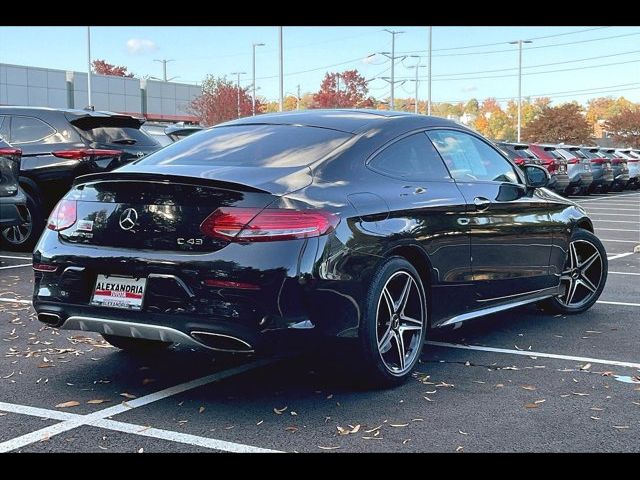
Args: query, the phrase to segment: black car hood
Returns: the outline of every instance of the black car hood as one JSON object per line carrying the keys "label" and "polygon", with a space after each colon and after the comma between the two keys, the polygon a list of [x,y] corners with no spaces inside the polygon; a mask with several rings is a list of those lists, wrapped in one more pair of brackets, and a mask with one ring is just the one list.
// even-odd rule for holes
{"label": "black car hood", "polygon": [[[206,167],[199,165],[146,165],[138,163],[126,165],[115,170],[110,174],[127,176],[142,175],[146,176],[153,175],[170,178],[182,177],[207,181],[217,181],[232,184],[244,185],[276,195],[284,195],[308,186],[312,181],[312,174],[309,167],[266,167],[232,166],[219,166],[213,165]],[[104,174],[100,177],[104,177],[109,174]]]}

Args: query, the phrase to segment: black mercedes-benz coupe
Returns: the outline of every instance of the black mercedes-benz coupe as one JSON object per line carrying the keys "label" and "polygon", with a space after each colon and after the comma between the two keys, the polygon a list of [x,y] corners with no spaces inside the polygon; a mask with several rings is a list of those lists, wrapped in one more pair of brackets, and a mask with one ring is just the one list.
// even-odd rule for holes
{"label": "black mercedes-benz coupe", "polygon": [[257,353],[305,345],[313,339],[346,338],[360,377],[378,385],[393,385],[408,376],[417,362],[430,328],[440,327],[535,302],[552,311],[580,313],[594,305],[607,279],[607,256],[584,209],[545,188],[549,174],[539,165],[525,165],[521,170],[483,137],[458,123],[439,118],[401,113],[359,110],[314,110],[243,118],[207,129],[114,171],[80,177],[55,208],[33,255],[35,275],[34,305],[42,322],[58,328],[100,332],[109,343],[124,349],[149,350],[177,343],[219,351]]}

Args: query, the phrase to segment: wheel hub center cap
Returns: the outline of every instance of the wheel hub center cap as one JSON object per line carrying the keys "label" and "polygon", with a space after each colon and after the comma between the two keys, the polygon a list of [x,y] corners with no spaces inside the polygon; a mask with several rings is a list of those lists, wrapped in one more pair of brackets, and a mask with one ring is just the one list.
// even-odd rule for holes
{"label": "wheel hub center cap", "polygon": [[398,314],[394,314],[391,319],[391,328],[395,330],[397,330],[399,327],[399,316]]}
{"label": "wheel hub center cap", "polygon": [[580,276],[580,271],[581,270],[577,269],[572,272],[572,278],[574,279],[578,279]]}

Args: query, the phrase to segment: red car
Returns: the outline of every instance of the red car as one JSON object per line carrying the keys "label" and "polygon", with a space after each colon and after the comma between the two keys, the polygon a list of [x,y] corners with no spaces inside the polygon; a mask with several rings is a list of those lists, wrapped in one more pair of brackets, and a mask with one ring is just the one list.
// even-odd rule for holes
{"label": "red car", "polygon": [[548,188],[552,189],[558,193],[563,194],[569,185],[570,181],[567,171],[567,161],[560,153],[556,151],[556,147],[552,145],[538,144],[529,144],[529,151],[534,154],[537,158],[541,160],[542,164],[547,170],[551,177]]}

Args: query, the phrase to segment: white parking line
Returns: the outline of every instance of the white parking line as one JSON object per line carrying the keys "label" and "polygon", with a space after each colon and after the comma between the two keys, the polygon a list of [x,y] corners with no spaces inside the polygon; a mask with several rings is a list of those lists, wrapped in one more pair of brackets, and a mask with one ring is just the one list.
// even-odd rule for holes
{"label": "white parking line", "polygon": [[603,238],[599,239],[604,242],[610,242],[627,243],[631,243],[636,244],[640,243],[640,240],[627,240],[609,239],[601,239]]}
{"label": "white parking line", "polygon": [[592,363],[617,366],[635,368],[640,368],[640,363],[628,362],[612,360],[608,360],[586,357],[564,355],[524,350],[515,350],[500,348],[489,347],[473,345],[465,345],[452,343],[433,341],[425,341],[425,344],[436,346],[460,349],[499,353],[532,357],[550,358],[554,359],[575,361],[582,363]]}
{"label": "white parking line", "polygon": [[[601,205],[611,206],[615,206],[632,207],[636,207],[640,208],[640,203],[632,203],[630,202],[620,203],[606,202],[608,203],[604,203]],[[589,208],[593,208],[591,207],[586,207]]]}
{"label": "white parking line", "polygon": [[[280,451],[256,447],[248,445],[225,441],[167,430],[148,427],[106,419],[100,419],[86,425],[116,431],[143,436],[213,449],[222,451],[240,453],[281,453]],[[0,402],[0,411],[26,415],[49,419],[65,421],[72,420],[80,420],[86,416],[76,414],[22,405]]]}
{"label": "white parking line", "polygon": [[88,414],[31,432],[4,442],[0,443],[0,453],[8,452],[59,434],[85,425],[89,425],[95,422],[169,397],[190,390],[251,370],[273,363],[279,359],[263,359],[203,377],[155,392],[151,394]]}
{"label": "white parking line", "polygon": [[627,306],[640,307],[640,303],[623,302],[613,301],[609,301],[599,300],[595,303],[601,304],[614,305]]}
{"label": "white parking line", "polygon": [[639,233],[640,235],[640,230],[622,229],[603,228],[596,228],[596,230],[603,231],[613,231],[632,232]]}
{"label": "white parking line", "polygon": [[[588,207],[585,209],[589,212],[595,210],[607,210],[621,212],[638,212],[638,209],[632,209],[618,208],[598,207]],[[594,212],[595,215],[598,212]]]}
{"label": "white parking line", "polygon": [[634,254],[634,252],[625,252],[627,253],[622,253],[609,257],[608,258],[609,261],[612,260],[629,256]]}
{"label": "white parking line", "polygon": [[13,303],[27,304],[31,304],[33,302],[29,300],[15,299],[0,297],[0,302]]}
{"label": "white parking line", "polygon": [[627,275],[640,276],[640,273],[629,272],[625,272],[611,271],[609,269],[608,274],[612,274]]}
{"label": "white parking line", "polygon": [[7,269],[24,267],[28,266],[32,266],[32,264],[30,263],[26,264],[22,264],[18,265],[6,266],[0,267],[0,270]]}
{"label": "white parking line", "polygon": [[0,258],[13,259],[27,260],[31,260],[31,257],[18,256],[0,255]]}
{"label": "white parking line", "polygon": [[613,199],[613,200],[622,198],[623,197],[631,197],[631,199],[635,199],[640,194],[636,193],[631,193],[633,194],[626,194],[614,196],[594,196],[596,197],[589,196],[585,201],[580,198],[578,203],[584,203],[598,201],[604,201],[608,199]]}
{"label": "white parking line", "polygon": [[280,451],[268,449],[232,442],[220,440],[178,432],[150,427],[151,428],[110,420],[103,419],[92,423],[91,425],[111,430],[143,436],[158,439],[166,440],[189,445],[203,447],[227,452],[240,453],[284,453]]}
{"label": "white parking line", "polygon": [[592,213],[591,212],[590,217],[599,216],[622,216],[626,218],[635,218],[636,216],[640,217],[640,212],[636,215],[631,214],[605,213]]}
{"label": "white parking line", "polygon": [[591,219],[595,222],[606,223],[614,223],[633,224],[640,224],[640,222],[625,220],[616,220],[596,219]]}

